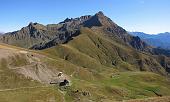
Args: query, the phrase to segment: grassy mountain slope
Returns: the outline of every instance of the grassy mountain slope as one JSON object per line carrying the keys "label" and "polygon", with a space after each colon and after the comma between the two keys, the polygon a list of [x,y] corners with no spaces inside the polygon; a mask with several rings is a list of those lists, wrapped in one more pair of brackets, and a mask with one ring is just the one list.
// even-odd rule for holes
{"label": "grassy mountain slope", "polygon": [[[72,38],[74,39],[66,44],[64,44],[58,45],[58,46],[43,50],[42,51],[47,53],[49,56],[58,57],[59,57],[79,66],[92,69],[104,71],[100,68],[104,66],[109,68],[103,68],[104,70],[109,69],[115,69],[123,71],[131,70],[132,71],[142,70],[145,71],[150,71],[161,74],[166,74],[166,72],[164,68],[154,59],[154,56],[147,54],[138,52],[132,48],[126,45],[123,45],[105,38],[104,38],[98,34],[87,28],[82,28],[81,33],[78,37]],[[154,67],[157,66],[156,68]]]}
{"label": "grassy mountain slope", "polygon": [[[83,37],[83,39],[87,35],[82,33],[82,35],[76,38],[69,43],[65,45],[61,45],[58,47],[47,49],[43,51],[28,51],[35,56],[37,54],[39,55],[38,58],[44,56],[40,61],[47,66],[48,69],[54,69],[62,72],[69,76],[70,76],[71,86],[64,91],[62,91],[58,86],[52,86],[47,83],[45,84],[40,81],[36,80],[31,80],[35,77],[27,77],[23,74],[21,74],[10,68],[15,68],[19,66],[23,67],[29,64],[27,56],[23,57],[23,53],[21,53],[22,57],[15,57],[12,55],[18,53],[22,51],[27,51],[29,50],[21,49],[16,47],[4,45],[6,46],[2,45],[0,50],[8,49],[9,56],[13,56],[13,59],[9,59],[12,57],[5,57],[1,58],[1,75],[0,96],[1,100],[5,102],[24,102],[22,101],[28,102],[32,101],[33,102],[40,101],[44,102],[52,100],[59,101],[79,101],[77,100],[84,101],[105,101],[126,100],[140,98],[154,97],[157,96],[154,92],[155,92],[164,96],[170,95],[169,92],[169,81],[167,81],[165,77],[153,73],[147,72],[139,72],[136,70],[125,72],[121,72],[117,66],[113,66],[106,63],[99,63],[107,56],[101,57],[100,53],[104,53],[102,51],[98,54],[102,59],[95,57],[95,50],[99,50],[98,48],[94,47],[93,55],[85,54],[90,52],[89,50],[85,51],[85,49],[82,51],[78,50],[75,45],[78,40],[82,41],[80,38]],[[85,39],[90,41],[85,45],[89,46],[95,46],[89,38]],[[87,61],[85,63],[83,67],[83,61],[78,61],[79,57]],[[72,55],[76,54],[73,59],[69,59],[69,56],[74,56]],[[63,57],[65,53],[69,53],[67,57]],[[63,48],[68,50],[63,50],[69,52],[62,52]],[[128,70],[126,69],[123,68],[123,70]]]}
{"label": "grassy mountain slope", "polygon": [[[77,66],[74,70],[76,71],[75,74],[76,79],[73,80],[73,89],[77,89],[77,86],[81,90],[85,90],[93,95],[92,100],[100,100],[99,97],[103,97],[101,100],[113,99],[122,100],[120,99],[143,98],[156,96],[154,92],[165,95],[169,95],[169,91],[165,91],[170,87],[168,85],[169,83],[164,76],[160,76],[159,74],[165,75],[166,73],[165,69],[161,66],[155,58],[158,56],[153,56],[149,54],[145,53],[141,53],[133,50],[134,49],[124,45],[121,45],[115,42],[105,38],[101,37],[101,35],[95,33],[91,30],[87,28],[83,28],[80,35],[72,40],[66,44],[62,44],[48,49],[43,50],[40,52],[52,58],[56,59],[60,58]],[[80,97],[83,99],[85,98],[78,95],[79,92],[72,96],[66,96],[70,99],[74,100],[73,96],[77,98]],[[149,73],[151,72],[158,73],[158,74]],[[162,83],[167,83],[162,86]],[[138,72],[142,70],[144,72]],[[126,91],[123,94],[122,91]],[[150,72],[145,72],[149,70]],[[96,88],[93,90],[91,89]]]}

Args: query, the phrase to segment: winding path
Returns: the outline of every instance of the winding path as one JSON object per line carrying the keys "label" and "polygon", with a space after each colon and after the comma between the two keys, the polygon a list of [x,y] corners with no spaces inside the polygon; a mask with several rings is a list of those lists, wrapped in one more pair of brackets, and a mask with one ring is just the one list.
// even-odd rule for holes
{"label": "winding path", "polygon": [[28,89],[41,88],[45,88],[50,86],[36,86],[34,87],[22,87],[18,88],[6,89],[1,89],[0,92],[11,91],[13,91],[23,89]]}

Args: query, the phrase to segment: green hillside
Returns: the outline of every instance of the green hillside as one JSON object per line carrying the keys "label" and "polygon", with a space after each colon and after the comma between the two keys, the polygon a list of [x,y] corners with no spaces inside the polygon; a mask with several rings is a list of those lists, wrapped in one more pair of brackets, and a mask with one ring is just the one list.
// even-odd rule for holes
{"label": "green hillside", "polygon": [[[163,76],[149,72],[141,72],[137,69],[131,65],[119,58],[119,63],[113,66],[112,64],[108,63],[101,63],[102,61],[107,60],[109,61],[112,56],[107,57],[102,50],[98,49],[93,42],[89,39],[90,33],[85,33],[82,29],[82,34],[67,44],[63,44],[52,48],[40,51],[29,51],[30,54],[34,55],[39,54],[37,58],[41,58],[41,63],[45,64],[50,70],[55,69],[61,71],[70,77],[71,85],[65,89],[61,88],[56,85],[44,84],[37,81],[33,81],[31,77],[28,78],[21,74],[17,73],[9,68],[9,65],[14,67],[23,67],[30,64],[27,55],[22,54],[17,56],[9,57],[1,59],[1,74],[0,81],[1,79],[0,92],[0,99],[4,102],[35,102],[39,101],[43,102],[54,101],[64,101],[68,102],[77,101],[85,102],[92,101],[111,101],[111,102],[124,100],[135,99],[141,99],[151,97],[157,97],[157,94],[164,96],[170,95],[170,88],[169,86],[170,82]],[[88,50],[78,50],[78,45],[82,49],[78,42],[84,41],[80,39],[83,38],[89,42],[84,45],[88,47]],[[117,46],[117,44],[112,43],[106,40],[102,39],[102,44],[106,43],[107,45],[111,44]],[[18,48],[9,46],[11,51],[15,50],[15,53],[23,49]],[[127,68],[121,67],[129,65]],[[66,53],[69,56],[64,57]],[[99,53],[95,53],[96,49]],[[92,50],[90,46],[94,47]],[[107,52],[110,53],[116,53],[114,52]],[[95,37],[101,37],[96,35]],[[44,57],[44,55],[47,56],[49,57]],[[100,56],[102,57],[97,57],[97,55]],[[1,46],[1,51],[3,48]],[[123,64],[120,63],[121,60]]]}
{"label": "green hillside", "polygon": [[116,71],[114,70],[125,71],[150,71],[161,74],[165,74],[166,73],[165,69],[161,66],[160,66],[159,62],[155,59],[158,56],[153,56],[148,53],[141,53],[135,50],[127,45],[125,45],[118,43],[113,40],[108,39],[99,34],[94,32],[91,30],[87,28],[82,28],[81,33],[78,37],[73,38],[73,40],[72,40],[66,44],[62,44],[48,49],[42,50],[44,52],[49,56],[54,58],[58,57],[66,60],[76,65],[93,70],[101,72],[104,70],[109,70]]}
{"label": "green hillside", "polygon": [[[102,100],[123,100],[139,98],[144,98],[157,96],[156,94],[166,95],[170,95],[169,88],[169,82],[164,76],[158,75],[159,74],[164,74],[165,70],[154,58],[154,56],[147,54],[134,51],[134,49],[127,46],[121,45],[115,42],[108,39],[103,39],[101,35],[94,33],[87,28],[81,29],[81,34],[77,37],[73,38],[70,42],[66,44],[62,44],[48,49],[43,50],[40,52],[56,60],[53,61],[48,61],[48,64],[58,66],[59,63],[61,68],[65,73],[74,73],[72,80],[73,82],[71,89],[67,90],[66,98],[71,99],[72,101],[80,97],[83,101],[88,99],[97,101]],[[142,70],[140,63],[134,63],[139,60],[143,61],[146,60],[149,62],[143,64]],[[91,94],[91,95],[87,97],[82,97],[81,93],[85,91]],[[70,93],[70,90],[81,90],[80,92],[74,93]],[[156,70],[156,68],[152,68],[156,65],[159,70]],[[62,62],[59,58],[63,59]],[[159,73],[155,74],[154,73]]]}

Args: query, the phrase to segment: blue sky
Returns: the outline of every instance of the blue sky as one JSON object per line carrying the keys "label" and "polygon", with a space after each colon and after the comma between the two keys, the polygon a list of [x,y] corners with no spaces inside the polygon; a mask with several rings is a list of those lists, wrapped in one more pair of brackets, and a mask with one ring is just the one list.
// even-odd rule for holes
{"label": "blue sky", "polygon": [[109,17],[116,23],[124,28],[129,31],[140,31],[153,34],[154,33],[166,32],[170,32],[170,0],[59,0],[5,0],[0,0],[0,31],[6,32],[18,30],[24,26],[27,26],[29,22],[36,22],[44,24],[55,23],[57,23],[63,20],[68,17],[78,17],[82,15],[85,15],[90,14],[90,15],[94,14],[99,11],[103,11],[105,15]]}

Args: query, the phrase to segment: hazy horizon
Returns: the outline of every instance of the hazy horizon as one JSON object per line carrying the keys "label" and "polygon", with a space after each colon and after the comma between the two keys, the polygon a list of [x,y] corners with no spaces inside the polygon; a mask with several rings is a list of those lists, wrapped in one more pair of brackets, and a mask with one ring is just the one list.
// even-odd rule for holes
{"label": "hazy horizon", "polygon": [[128,31],[135,31],[142,32],[150,34],[155,34],[159,33],[170,32],[170,19],[169,21],[170,16],[169,11],[170,13],[170,7],[169,9],[170,1],[168,0],[115,0],[111,1],[107,0],[98,2],[98,0],[85,0],[65,1],[67,0],[59,1],[53,0],[49,1],[45,0],[35,0],[37,1],[31,0],[27,1],[21,0],[17,0],[13,1],[9,0],[2,0],[0,5],[1,18],[0,21],[0,32],[10,32],[14,31],[19,30],[23,27],[28,25],[30,21],[31,22],[37,22],[45,25],[48,24],[57,23],[64,20],[66,18],[73,18],[85,15],[93,15],[99,11],[103,11],[105,15],[112,19],[114,22]]}

